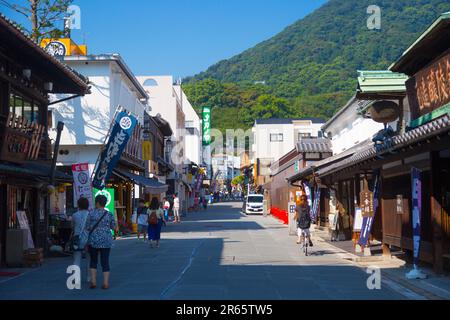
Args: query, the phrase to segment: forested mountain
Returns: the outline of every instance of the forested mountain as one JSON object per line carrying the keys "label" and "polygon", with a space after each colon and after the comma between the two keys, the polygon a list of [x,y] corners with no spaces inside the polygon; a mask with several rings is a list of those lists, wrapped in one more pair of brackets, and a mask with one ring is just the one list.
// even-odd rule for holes
{"label": "forested mountain", "polygon": [[[400,56],[431,23],[442,13],[450,10],[450,0],[331,0],[309,15],[290,26],[277,35],[230,59],[219,62],[200,74],[186,79],[185,90],[192,103],[198,108],[204,104],[215,107],[213,125],[221,129],[251,126],[255,117],[311,116],[329,118],[337,111],[356,90],[356,71],[363,69],[385,69]],[[369,16],[367,9],[369,5],[378,5],[381,9],[381,30],[369,30],[367,23]]]}

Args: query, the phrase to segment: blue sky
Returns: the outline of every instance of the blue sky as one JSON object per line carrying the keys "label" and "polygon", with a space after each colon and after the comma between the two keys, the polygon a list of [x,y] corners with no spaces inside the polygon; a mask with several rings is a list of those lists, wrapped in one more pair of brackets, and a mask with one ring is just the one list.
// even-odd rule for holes
{"label": "blue sky", "polygon": [[[229,58],[280,32],[286,27],[321,6],[327,0],[175,0],[171,1],[163,0],[75,0],[74,4],[81,8],[82,18],[81,30],[74,30],[72,37],[76,42],[82,43],[85,38],[90,54],[109,53],[120,53],[135,74],[172,75],[179,77],[193,75],[204,70],[211,65],[223,59]],[[0,10],[9,17],[20,21],[21,17],[0,6]]]}

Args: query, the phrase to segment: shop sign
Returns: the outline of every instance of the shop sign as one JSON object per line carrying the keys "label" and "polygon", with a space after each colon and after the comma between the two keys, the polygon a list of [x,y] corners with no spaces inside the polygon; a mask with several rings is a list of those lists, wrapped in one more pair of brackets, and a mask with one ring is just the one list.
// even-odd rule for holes
{"label": "shop sign", "polygon": [[428,67],[417,73],[414,78],[415,80],[415,88],[408,88],[408,92],[415,90],[415,95],[417,98],[417,110],[415,110],[414,119],[429,113],[450,102],[450,54],[446,55]]}
{"label": "shop sign", "polygon": [[89,163],[82,163],[80,164],[76,164],[72,165],[72,170],[74,182],[73,186],[74,194],[74,207],[77,208],[77,202],[81,197],[88,199],[90,209],[94,208],[93,207],[92,188],[89,170]]}
{"label": "shop sign", "polygon": [[108,188],[101,190],[94,188],[93,191],[93,198],[94,198],[100,195],[103,195],[107,198],[107,202],[105,208],[107,210],[113,214],[115,213],[115,190],[112,188]]}
{"label": "shop sign", "polygon": [[363,220],[362,212],[361,208],[357,207],[355,209],[355,215],[353,228],[353,232],[359,232],[362,230]]}
{"label": "shop sign", "polygon": [[202,128],[203,146],[208,146],[210,145],[212,141],[211,132],[211,107],[204,106],[202,112]]}
{"label": "shop sign", "polygon": [[368,218],[370,218],[374,216],[374,207],[373,198],[374,200],[373,192],[367,191],[362,191],[360,194],[360,201],[362,212],[363,217]]}
{"label": "shop sign", "polygon": [[10,128],[5,128],[5,132],[4,137],[3,144],[1,152],[1,159],[5,161],[9,161],[17,163],[21,163],[25,161],[30,148],[31,140],[30,136],[26,134]]}
{"label": "shop sign", "polygon": [[106,182],[110,177],[130,139],[137,124],[137,119],[131,115],[124,111],[122,111],[117,115],[107,143],[101,154],[93,180],[93,186],[98,189],[104,189]]}

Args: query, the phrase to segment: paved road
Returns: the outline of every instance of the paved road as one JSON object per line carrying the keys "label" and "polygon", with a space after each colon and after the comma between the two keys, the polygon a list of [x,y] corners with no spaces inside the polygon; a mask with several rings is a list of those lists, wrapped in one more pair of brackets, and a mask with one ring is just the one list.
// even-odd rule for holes
{"label": "paved road", "polygon": [[315,244],[311,256],[304,257],[295,243],[295,238],[287,236],[287,228],[271,217],[251,216],[242,215],[239,210],[240,204],[225,203],[212,206],[207,212],[193,213],[180,225],[169,224],[164,230],[160,249],[150,249],[148,245],[133,238],[116,241],[112,252],[111,263],[112,270],[110,290],[90,290],[84,282],[81,290],[69,291],[66,286],[66,269],[71,259],[61,258],[51,259],[44,266],[7,281],[0,282],[0,299],[131,299],[135,300],[150,299],[200,300],[223,299],[229,300],[270,299],[296,300],[301,299],[405,299],[401,295],[385,286],[380,290],[368,290],[366,284],[368,275],[323,241]]}

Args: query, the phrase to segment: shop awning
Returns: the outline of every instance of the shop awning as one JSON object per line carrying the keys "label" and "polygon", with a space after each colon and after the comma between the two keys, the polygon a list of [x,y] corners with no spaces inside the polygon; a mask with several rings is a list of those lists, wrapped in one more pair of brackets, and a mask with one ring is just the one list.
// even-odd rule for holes
{"label": "shop awning", "polygon": [[114,173],[122,177],[124,177],[128,179],[141,186],[145,187],[145,191],[148,193],[162,193],[167,191],[169,186],[160,182],[156,179],[149,178],[131,173],[123,170],[118,169],[114,169]]}
{"label": "shop awning", "polygon": [[[51,166],[33,161],[28,161],[23,164],[15,164],[4,162],[0,162],[0,173],[3,172],[7,173],[9,175],[15,175],[20,177],[32,180],[39,180],[43,181],[50,182],[51,170]],[[58,182],[73,182],[73,177],[56,169],[55,174],[55,180]]]}
{"label": "shop awning", "polygon": [[367,140],[345,151],[328,158],[316,162],[312,165],[304,168],[294,175],[287,179],[289,183],[294,183],[298,181],[303,179],[312,174],[321,168],[327,167],[332,165],[342,160],[350,157],[359,151],[367,148],[372,143],[371,140]]}
{"label": "shop awning", "polygon": [[436,136],[450,132],[450,114],[446,114],[445,116],[430,122],[422,126],[400,135],[395,136],[382,144],[378,144],[372,143],[365,148],[357,152],[351,156],[341,161],[329,166],[325,167],[318,171],[318,175],[322,177],[328,176],[341,170],[361,163],[374,158],[379,157],[402,148],[410,146],[416,143],[419,143]]}

